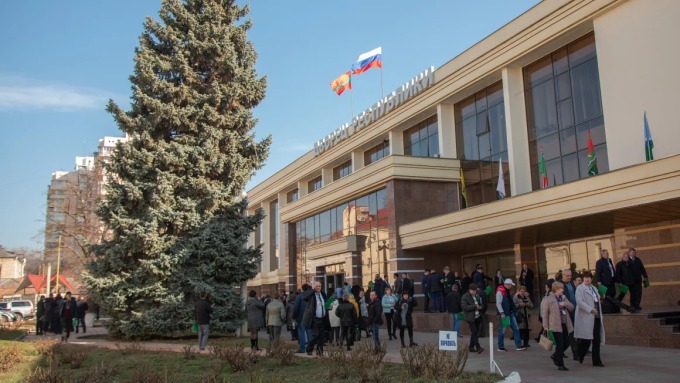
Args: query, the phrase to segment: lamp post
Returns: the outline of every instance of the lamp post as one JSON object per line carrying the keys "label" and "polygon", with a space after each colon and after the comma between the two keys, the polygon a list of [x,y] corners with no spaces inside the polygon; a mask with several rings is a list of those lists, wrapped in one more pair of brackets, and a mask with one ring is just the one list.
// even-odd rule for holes
{"label": "lamp post", "polygon": [[387,276],[387,268],[386,251],[389,247],[386,240],[382,240],[382,244],[378,245],[378,250],[383,252],[383,276]]}

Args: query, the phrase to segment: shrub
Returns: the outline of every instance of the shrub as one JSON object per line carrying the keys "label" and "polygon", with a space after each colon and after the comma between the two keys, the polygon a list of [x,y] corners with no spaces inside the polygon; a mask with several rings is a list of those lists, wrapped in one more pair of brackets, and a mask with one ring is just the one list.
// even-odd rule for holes
{"label": "shrub", "polygon": [[141,352],[145,350],[144,346],[139,342],[133,342],[126,345],[122,345],[118,343],[115,343],[115,345],[122,355],[129,355]]}
{"label": "shrub", "polygon": [[167,369],[162,373],[158,371],[152,369],[148,366],[142,365],[134,369],[130,377],[127,382],[130,383],[168,383]]}
{"label": "shrub", "polygon": [[35,348],[38,353],[38,355],[49,356],[53,355],[54,349],[59,342],[56,340],[36,340],[34,343]]}
{"label": "shrub", "polygon": [[60,355],[60,360],[62,364],[70,364],[71,368],[77,369],[81,367],[84,362],[87,358],[87,354],[82,351],[64,350]]}
{"label": "shrub", "polygon": [[63,383],[65,382],[62,370],[58,369],[58,364],[53,356],[48,357],[48,365],[46,368],[38,367],[31,373],[27,377],[25,383]]}
{"label": "shrub", "polygon": [[19,348],[14,344],[9,344],[0,348],[0,372],[6,372],[12,369],[12,367],[19,363],[21,360],[21,354]]}
{"label": "shrub", "polygon": [[183,346],[183,357],[188,360],[190,359],[194,359],[196,356],[196,352],[193,351],[193,346],[191,345],[185,345],[187,346]]}
{"label": "shrub", "polygon": [[464,348],[454,354],[446,351],[439,350],[436,345],[427,345],[419,347],[402,348],[400,352],[406,371],[407,377],[412,378],[422,377],[434,380],[447,379],[454,379],[460,376],[463,372],[469,353],[468,349]]}
{"label": "shrub", "polygon": [[114,368],[108,365],[105,365],[103,361],[100,364],[91,369],[87,370],[80,383],[106,383],[111,382],[116,373]]}
{"label": "shrub", "polygon": [[278,361],[278,365],[282,367],[295,365],[295,359],[294,357],[296,348],[287,344],[279,339],[271,343],[267,351],[267,355],[272,358],[276,359]]}

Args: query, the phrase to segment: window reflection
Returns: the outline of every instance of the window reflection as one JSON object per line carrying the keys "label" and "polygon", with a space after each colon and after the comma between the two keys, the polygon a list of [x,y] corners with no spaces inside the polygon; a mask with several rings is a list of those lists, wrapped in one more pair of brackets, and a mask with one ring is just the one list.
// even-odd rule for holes
{"label": "window reflection", "polygon": [[609,171],[606,147],[606,142],[594,35],[591,33],[551,54],[524,68],[525,95],[532,176],[532,183],[534,190],[541,188],[539,166],[542,151],[545,159],[549,186],[553,186],[587,177],[587,153],[588,131],[590,130],[596,152],[599,174]]}

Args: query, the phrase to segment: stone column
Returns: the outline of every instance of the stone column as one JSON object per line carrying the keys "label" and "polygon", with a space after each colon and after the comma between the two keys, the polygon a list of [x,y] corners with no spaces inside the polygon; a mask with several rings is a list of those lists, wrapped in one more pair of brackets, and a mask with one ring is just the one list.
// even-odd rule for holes
{"label": "stone column", "polygon": [[506,67],[502,71],[503,90],[507,137],[511,186],[511,195],[515,196],[532,191],[531,172],[527,129],[522,67]]}

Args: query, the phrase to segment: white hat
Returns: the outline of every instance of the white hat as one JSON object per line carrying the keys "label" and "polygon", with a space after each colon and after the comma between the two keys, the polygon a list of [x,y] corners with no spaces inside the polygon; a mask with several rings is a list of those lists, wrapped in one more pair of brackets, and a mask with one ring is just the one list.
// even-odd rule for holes
{"label": "white hat", "polygon": [[508,278],[504,280],[504,284],[510,284],[514,286],[515,285],[511,279],[509,278]]}

